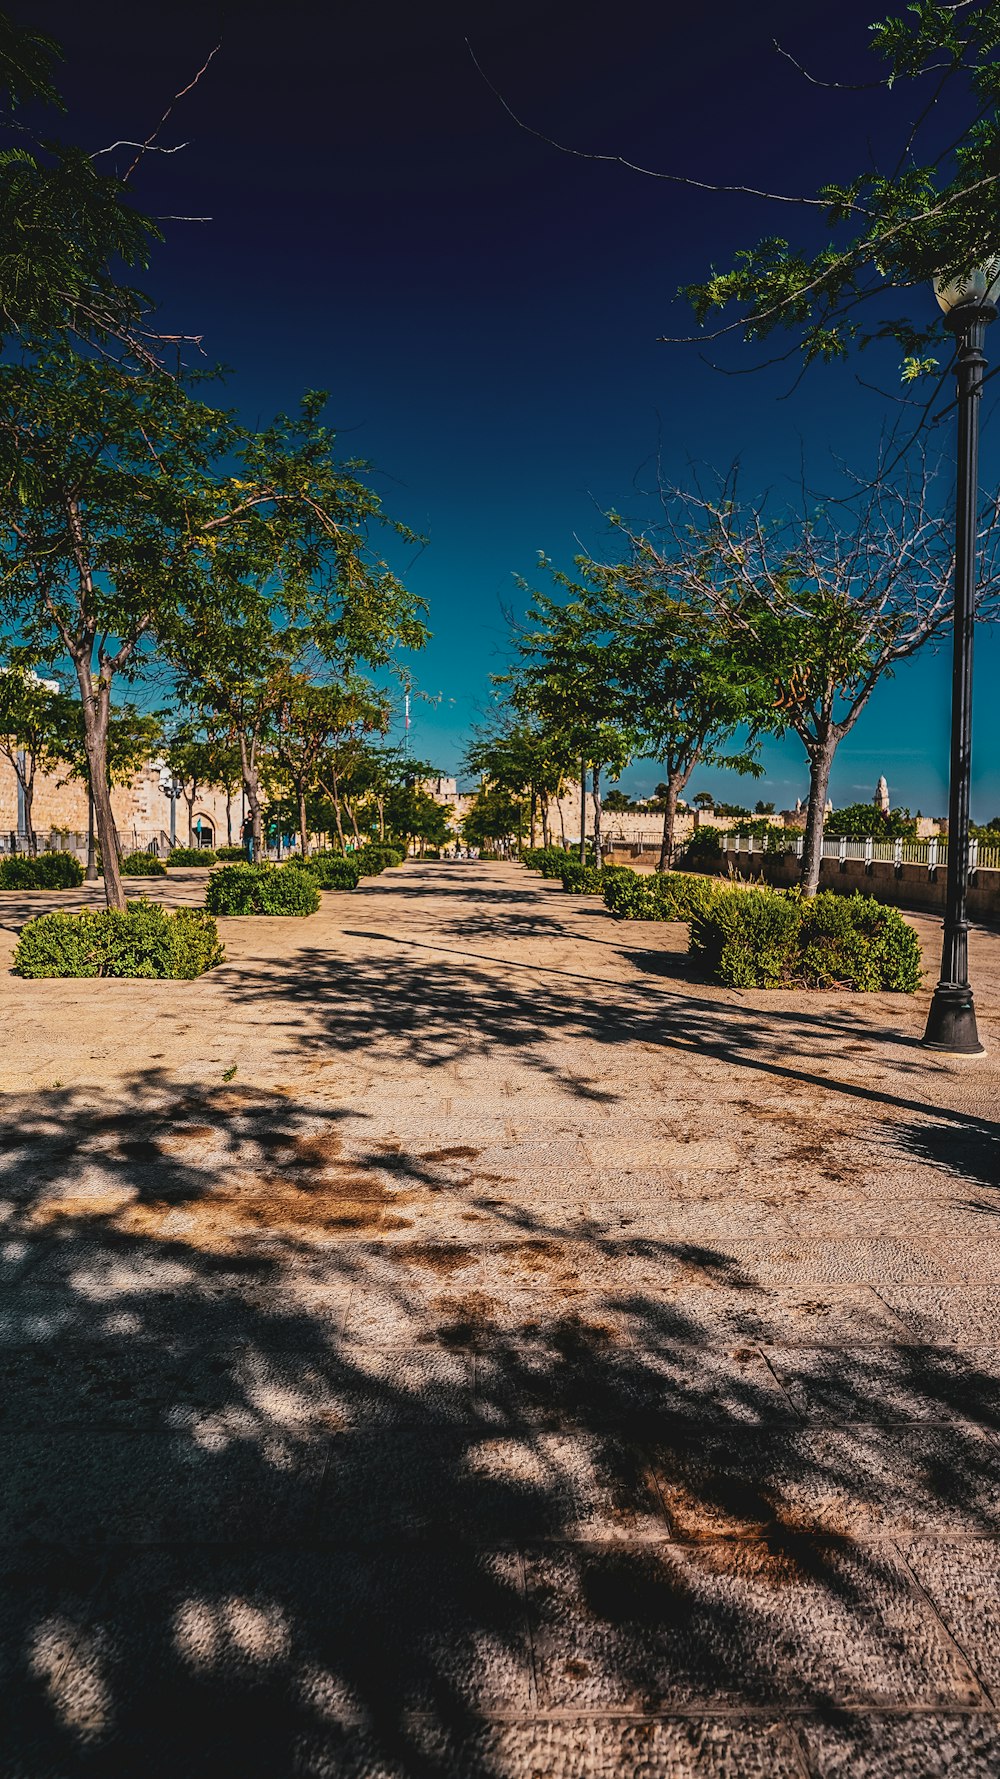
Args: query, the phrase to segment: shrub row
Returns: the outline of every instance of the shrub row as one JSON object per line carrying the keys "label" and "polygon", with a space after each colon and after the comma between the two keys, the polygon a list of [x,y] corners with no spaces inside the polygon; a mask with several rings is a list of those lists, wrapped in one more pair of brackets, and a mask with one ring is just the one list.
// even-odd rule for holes
{"label": "shrub row", "polygon": [[120,869],[124,876],[166,876],[166,867],[156,855],[145,852],[133,852],[122,857]]}
{"label": "shrub row", "polygon": [[388,843],[372,842],[366,844],[349,855],[350,859],[356,864],[362,876],[376,876],[386,869],[402,865],[405,861],[406,855],[405,851]]}
{"label": "shrub row", "polygon": [[238,845],[225,845],[215,848],[215,854],[216,860],[221,863],[237,862],[246,860],[246,850],[244,846]]}
{"label": "shrub row", "polygon": [[84,869],[74,854],[67,852],[46,852],[33,857],[20,854],[13,855],[0,862],[0,889],[57,889],[78,887],[84,880]]}
{"label": "shrub row", "polygon": [[773,987],[840,988],[868,992],[887,990],[911,993],[919,989],[922,975],[920,946],[916,933],[898,911],[859,893],[844,897],[828,890],[806,900],[795,891],[732,888],[720,889],[705,909],[692,917],[689,949],[715,981],[734,987]]}
{"label": "shrub row", "polygon": [[259,914],[301,916],[313,914],[320,906],[320,887],[315,875],[298,863],[280,865],[243,863],[222,865],[212,872],[207,885],[205,907],[212,914],[233,916]]}
{"label": "shrub row", "polygon": [[21,931],[14,956],[14,971],[27,978],[70,977],[120,977],[192,979],[225,959],[215,922],[204,910],[183,908],[170,913],[159,904],[142,900],[130,903],[124,912],[112,910],[55,911],[30,920]]}
{"label": "shrub row", "polygon": [[603,894],[605,905],[620,919],[666,921],[687,920],[706,909],[723,887],[710,879],[676,872],[640,874],[626,867],[618,867],[604,872]]}
{"label": "shrub row", "polygon": [[[206,848],[174,847],[168,855],[165,862],[168,867],[214,866],[218,860],[218,854],[212,849]],[[241,849],[232,849],[235,853]]]}
{"label": "shrub row", "polygon": [[322,890],[355,890],[361,873],[354,858],[332,853],[319,853],[302,861],[302,867],[311,874]]}

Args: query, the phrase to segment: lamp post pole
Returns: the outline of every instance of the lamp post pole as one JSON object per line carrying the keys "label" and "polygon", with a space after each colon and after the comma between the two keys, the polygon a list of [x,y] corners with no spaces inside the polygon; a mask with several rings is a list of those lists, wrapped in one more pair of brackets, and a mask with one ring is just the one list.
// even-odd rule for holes
{"label": "lamp post pole", "polygon": [[968,900],[972,706],[972,672],[976,581],[980,396],[986,361],[983,351],[986,327],[997,316],[997,309],[987,300],[961,302],[946,314],[946,324],[955,332],[958,344],[956,364],[958,423],[951,745],[946,894],[941,974],[933,997],[923,1041],[925,1047],[958,1055],[983,1054],[976,1023],[973,993],[968,978]]}

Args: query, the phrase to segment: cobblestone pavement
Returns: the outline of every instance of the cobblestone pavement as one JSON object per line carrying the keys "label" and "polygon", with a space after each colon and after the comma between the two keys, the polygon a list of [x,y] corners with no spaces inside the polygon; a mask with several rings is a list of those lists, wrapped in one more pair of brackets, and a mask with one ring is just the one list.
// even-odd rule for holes
{"label": "cobblestone pavement", "polygon": [[[0,1367],[3,1779],[226,1775],[329,1779],[992,1779],[1000,1768],[1000,1218],[1000,938],[976,932],[972,954],[987,1058],[959,1065],[918,1048],[927,998],[725,993],[689,974],[683,928],[627,925],[513,866],[426,864],[329,896],[314,919],[223,922],[231,961],[197,984],[23,982],[6,975]],[[5,895],[0,919],[7,956],[17,923],[45,899]],[[204,878],[193,871],[156,892],[194,902]],[[939,928],[919,920],[932,975]]]}

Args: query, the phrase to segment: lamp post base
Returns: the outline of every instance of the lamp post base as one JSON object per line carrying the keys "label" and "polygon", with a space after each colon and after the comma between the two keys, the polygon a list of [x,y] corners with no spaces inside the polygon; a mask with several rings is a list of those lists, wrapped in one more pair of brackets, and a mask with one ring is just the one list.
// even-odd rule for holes
{"label": "lamp post base", "polygon": [[939,982],[934,992],[923,1041],[924,1047],[957,1055],[982,1055],[985,1049],[979,1040],[975,1014],[973,994],[970,985]]}

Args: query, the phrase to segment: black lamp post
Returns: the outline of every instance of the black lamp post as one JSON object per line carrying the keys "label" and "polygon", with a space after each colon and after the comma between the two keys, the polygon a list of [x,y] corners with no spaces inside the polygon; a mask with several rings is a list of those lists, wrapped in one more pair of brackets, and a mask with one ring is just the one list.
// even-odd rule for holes
{"label": "black lamp post", "polygon": [[977,556],[978,477],[980,396],[986,362],[983,349],[986,327],[998,315],[994,302],[1000,282],[995,265],[975,270],[968,278],[935,283],[935,293],[957,342],[956,368],[958,419],[952,707],[946,897],[941,974],[931,1004],[923,1042],[928,1048],[960,1055],[981,1054],[972,990],[968,978],[968,889],[971,763],[972,673]]}

